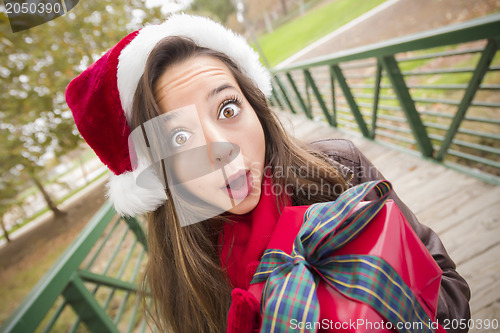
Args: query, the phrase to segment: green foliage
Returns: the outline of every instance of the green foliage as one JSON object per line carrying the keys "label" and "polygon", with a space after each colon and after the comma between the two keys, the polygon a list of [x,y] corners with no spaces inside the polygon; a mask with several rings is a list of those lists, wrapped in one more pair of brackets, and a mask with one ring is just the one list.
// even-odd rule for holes
{"label": "green foliage", "polygon": [[[70,111],[65,102],[64,92],[69,82],[85,68],[128,33],[147,23],[158,23],[163,19],[159,8],[146,8],[143,1],[135,0],[122,1],[100,0],[79,1],[77,6],[67,14],[47,23],[22,32],[12,33],[6,14],[0,12],[0,83],[3,88],[0,92],[0,136],[2,147],[0,154],[0,203],[4,203],[6,198],[10,198],[25,185],[29,175],[43,175],[45,166],[50,159],[56,158],[76,148],[81,141]],[[8,209],[2,204],[4,210]]]}
{"label": "green foliage", "polygon": [[226,23],[229,16],[235,12],[235,8],[231,0],[216,0],[218,1],[210,0],[193,0],[190,6],[191,10],[200,14],[207,14],[212,17],[214,16],[222,23]]}

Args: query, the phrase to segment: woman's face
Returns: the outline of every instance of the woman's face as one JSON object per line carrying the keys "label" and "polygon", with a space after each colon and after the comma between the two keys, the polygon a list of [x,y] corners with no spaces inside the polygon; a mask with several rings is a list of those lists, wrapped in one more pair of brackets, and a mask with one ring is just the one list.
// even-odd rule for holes
{"label": "woman's face", "polygon": [[181,188],[223,211],[228,211],[235,214],[246,214],[259,203],[264,165],[265,147],[264,132],[255,112],[244,96],[231,72],[223,62],[212,56],[200,55],[169,67],[161,76],[155,86],[155,98],[166,120],[165,133],[169,150],[169,166]]}

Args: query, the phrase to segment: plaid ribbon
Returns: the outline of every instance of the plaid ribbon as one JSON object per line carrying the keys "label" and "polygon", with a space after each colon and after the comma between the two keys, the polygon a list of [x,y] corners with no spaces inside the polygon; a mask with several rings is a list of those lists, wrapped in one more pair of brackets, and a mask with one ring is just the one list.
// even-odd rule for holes
{"label": "plaid ribbon", "polygon": [[[287,332],[291,330],[291,320],[295,319],[299,323],[319,323],[320,307],[316,293],[320,278],[346,297],[363,302],[373,308],[396,328],[398,324],[403,327],[399,332],[435,332],[429,325],[430,319],[410,289],[394,269],[384,259],[367,255],[335,255],[334,252],[356,237],[383,207],[392,188],[388,181],[372,181],[354,187],[345,192],[334,202],[314,204],[306,211],[304,222],[294,243],[291,255],[277,249],[269,249],[265,251],[251,283],[258,283],[266,281],[263,291],[261,304],[262,320],[261,332]],[[357,205],[372,190],[376,191],[378,199],[367,204],[347,218]],[[422,322],[421,329],[416,328],[411,323]],[[302,331],[316,331],[316,329],[310,330],[305,327]],[[410,329],[405,329],[404,323],[408,323]]]}

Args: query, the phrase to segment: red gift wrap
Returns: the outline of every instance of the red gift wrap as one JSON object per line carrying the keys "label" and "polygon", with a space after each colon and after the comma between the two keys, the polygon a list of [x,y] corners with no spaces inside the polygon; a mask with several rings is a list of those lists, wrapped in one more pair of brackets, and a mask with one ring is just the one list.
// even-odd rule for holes
{"label": "red gift wrap", "polygon": [[[398,273],[414,294],[425,311],[432,320],[429,324],[438,332],[446,332],[434,322],[436,314],[442,271],[406,220],[397,206],[392,200],[388,200],[382,209],[357,237],[335,252],[336,255],[355,254],[377,256],[388,262]],[[317,294],[320,306],[320,321],[316,323],[302,323],[294,321],[290,323],[290,332],[315,325],[319,332],[391,332],[404,331],[405,327],[397,329],[370,306],[359,301],[348,298],[337,291],[326,282],[321,280],[317,289]],[[280,249],[287,253],[291,254],[294,241],[303,223],[305,213],[309,206],[285,207],[267,247],[271,249]],[[265,282],[250,285],[248,290],[260,302]],[[423,323],[406,323],[406,325],[416,325],[409,331],[418,331],[417,327]],[[356,209],[367,203],[363,202],[356,206]]]}

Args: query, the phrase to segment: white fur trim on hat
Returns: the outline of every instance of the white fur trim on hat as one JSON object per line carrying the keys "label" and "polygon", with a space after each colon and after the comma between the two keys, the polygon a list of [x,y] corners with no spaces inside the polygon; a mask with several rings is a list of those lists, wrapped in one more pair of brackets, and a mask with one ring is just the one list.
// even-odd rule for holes
{"label": "white fur trim on hat", "polygon": [[171,15],[163,24],[147,26],[140,30],[138,34],[122,51],[119,57],[117,76],[117,82],[121,103],[127,119],[130,124],[133,97],[140,78],[144,72],[147,59],[151,51],[160,40],[168,36],[179,36],[191,38],[197,45],[226,54],[237,64],[245,75],[250,78],[268,98],[271,94],[271,80],[269,72],[260,63],[259,56],[248,44],[245,39],[208,18],[183,14]]}
{"label": "white fur trim on hat", "polygon": [[154,188],[145,188],[138,185],[133,172],[127,172],[120,175],[112,175],[107,184],[107,196],[113,204],[117,213],[123,216],[134,216],[139,215],[156,210],[159,207],[167,200],[166,194],[162,184],[159,180]]}

